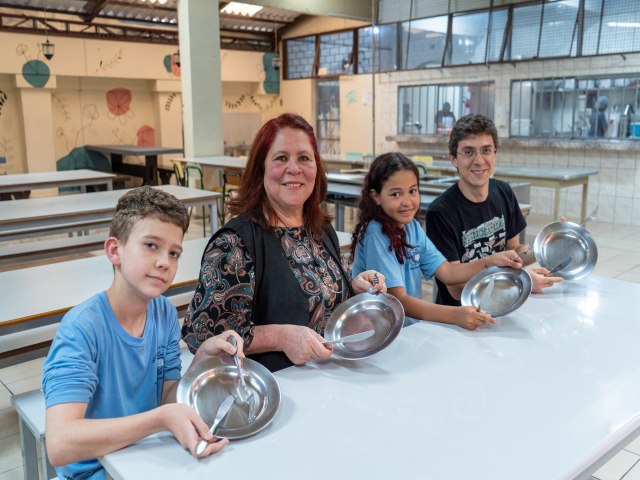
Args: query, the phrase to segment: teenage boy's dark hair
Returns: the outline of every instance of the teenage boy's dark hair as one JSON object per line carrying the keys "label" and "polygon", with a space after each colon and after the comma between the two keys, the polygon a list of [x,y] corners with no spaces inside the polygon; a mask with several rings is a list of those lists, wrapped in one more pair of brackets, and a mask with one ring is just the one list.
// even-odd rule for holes
{"label": "teenage boy's dark hair", "polygon": [[182,229],[183,233],[187,231],[190,219],[186,207],[174,196],[161,190],[146,185],[129,191],[119,199],[110,227],[110,235],[126,243],[133,227],[137,221],[148,218],[153,218],[176,225]]}
{"label": "teenage boy's dark hair", "polygon": [[457,157],[458,143],[470,136],[487,134],[492,136],[495,148],[498,148],[498,136],[497,129],[492,120],[485,116],[478,114],[470,114],[462,117],[454,124],[449,141],[450,156]]}

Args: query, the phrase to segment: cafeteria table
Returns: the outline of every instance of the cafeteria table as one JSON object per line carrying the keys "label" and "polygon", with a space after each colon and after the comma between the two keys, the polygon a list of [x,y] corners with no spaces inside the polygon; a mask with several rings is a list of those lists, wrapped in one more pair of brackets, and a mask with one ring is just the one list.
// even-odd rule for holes
{"label": "cafeteria table", "polygon": [[[97,151],[104,154],[110,156],[113,173],[114,172],[139,177],[143,179],[145,184],[150,185],[158,185],[158,155],[178,154],[182,154],[184,150],[180,147],[153,147],[133,145],[86,145],[87,150]],[[124,156],[144,156],[145,160],[145,165],[138,165],[124,162]]]}
{"label": "cafeteria table", "polygon": [[[557,221],[560,217],[560,189],[575,186],[582,186],[582,193],[580,222],[585,220],[587,212],[588,191],[589,177],[598,174],[598,170],[581,168],[532,167],[520,166],[496,165],[493,176],[498,179],[513,182],[529,182],[532,186],[553,188],[555,192],[552,219]],[[457,175],[457,169],[448,161],[433,161],[433,165],[426,167],[428,172],[443,175]]]}
{"label": "cafeteria table", "polygon": [[0,193],[50,188],[71,187],[81,187],[82,192],[86,191],[86,186],[91,185],[106,185],[108,190],[112,190],[113,179],[117,176],[109,173],[85,169],[79,169],[77,170],[71,170],[48,172],[41,172],[20,174],[0,175]]}
{"label": "cafeteria table", "polygon": [[[118,199],[129,190],[111,190],[107,191],[24,199],[0,202],[0,240],[37,236],[68,231],[76,231],[96,225],[104,226],[108,224],[115,210]],[[163,185],[155,187],[176,196],[187,208],[205,205],[210,206],[210,219],[212,231],[216,231],[218,226],[217,213],[217,199],[221,197],[220,193],[172,185]]]}
{"label": "cafeteria table", "polygon": [[335,359],[285,369],[275,373],[282,395],[280,406],[271,424],[256,435],[232,442],[222,452],[201,460],[195,459],[169,433],[158,433],[100,459],[113,480],[131,480],[140,478],[198,480],[206,478],[241,478],[323,480],[327,477],[365,479],[421,478],[443,480],[553,480],[586,479],[634,437],[640,430],[640,322],[636,321],[640,305],[640,284],[593,275],[579,281],[566,281],[529,298],[520,309],[497,319],[497,323],[471,332],[451,325],[423,322],[405,328],[388,348],[370,357],[352,361]]}

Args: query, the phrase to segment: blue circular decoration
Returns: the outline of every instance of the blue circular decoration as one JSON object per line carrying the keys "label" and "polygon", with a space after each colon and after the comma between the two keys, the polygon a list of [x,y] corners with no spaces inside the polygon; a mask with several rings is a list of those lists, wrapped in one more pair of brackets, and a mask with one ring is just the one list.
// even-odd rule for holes
{"label": "blue circular decoration", "polygon": [[45,63],[39,60],[30,60],[25,63],[22,68],[22,73],[25,80],[31,85],[36,88],[41,88],[45,86],[50,77],[50,69]]}
{"label": "blue circular decoration", "polygon": [[170,55],[166,55],[163,60],[163,62],[164,66],[168,73],[172,73],[171,65],[172,63],[172,56]]}

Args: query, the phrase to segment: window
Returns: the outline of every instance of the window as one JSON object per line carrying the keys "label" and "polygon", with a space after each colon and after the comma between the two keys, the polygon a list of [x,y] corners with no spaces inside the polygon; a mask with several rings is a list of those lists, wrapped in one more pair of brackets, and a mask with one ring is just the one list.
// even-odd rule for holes
{"label": "window", "polygon": [[311,36],[302,38],[286,41],[287,72],[287,79],[295,79],[309,77],[313,76],[313,68],[316,46],[316,36]]}
{"label": "window", "polygon": [[321,154],[340,154],[340,135],[339,84],[338,80],[318,80],[317,85],[317,122],[316,131],[318,143],[318,147]]}
{"label": "window", "polygon": [[320,37],[320,59],[318,75],[329,75],[353,73],[354,69],[353,45],[354,31],[348,31],[339,33],[322,35]]}
{"label": "window", "polygon": [[505,53],[505,59],[512,60],[519,60],[537,58],[538,52],[538,44],[540,33],[540,26],[542,11],[542,4],[535,4],[514,8],[513,13],[513,22],[508,55]]}
{"label": "window", "polygon": [[398,91],[398,103],[397,130],[399,134],[427,134],[448,135],[456,119],[470,113],[481,113],[493,119],[493,108],[495,96],[495,86],[493,82],[481,82],[472,84],[456,85],[429,85],[399,86]]}
{"label": "window", "polygon": [[413,69],[431,67],[439,67],[442,63],[442,59],[446,41],[448,16],[443,16],[405,22],[401,23],[402,33],[402,52],[401,50],[402,64],[404,69]]}
{"label": "window", "polygon": [[564,56],[571,56],[572,50],[575,54],[577,39],[577,26],[576,22],[579,4],[579,0],[563,0],[545,4],[544,8],[542,28],[538,55],[540,58]]}
{"label": "window", "polygon": [[489,14],[486,10],[485,12],[460,15],[454,15],[452,21],[452,31],[450,60],[445,64],[456,65],[474,63],[484,63],[487,49],[487,38]]}
{"label": "window", "polygon": [[600,54],[637,51],[640,50],[640,2],[636,1],[620,0],[607,0],[604,4],[602,15],[600,40],[598,52]]}
{"label": "window", "polygon": [[600,138],[623,139],[640,135],[635,129],[639,89],[640,75],[626,77],[582,78],[567,77],[523,80],[512,81],[511,89],[511,112],[510,135],[528,137]]}

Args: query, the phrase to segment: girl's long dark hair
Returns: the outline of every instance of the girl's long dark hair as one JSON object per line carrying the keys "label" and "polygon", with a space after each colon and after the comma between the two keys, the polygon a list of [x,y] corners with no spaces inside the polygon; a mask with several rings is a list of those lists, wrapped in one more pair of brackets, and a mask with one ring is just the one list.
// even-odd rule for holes
{"label": "girl's long dark hair", "polygon": [[373,219],[381,224],[383,233],[389,238],[390,242],[389,250],[394,252],[399,263],[404,264],[404,258],[409,258],[408,249],[412,247],[406,240],[405,228],[399,226],[384,213],[382,209],[372,198],[370,193],[373,189],[380,195],[384,183],[397,171],[405,170],[413,172],[418,180],[419,174],[417,167],[412,161],[402,154],[397,152],[390,152],[377,157],[372,163],[364,181],[359,202],[358,222],[352,235],[351,258],[354,259],[357,243],[363,244],[367,226]]}

